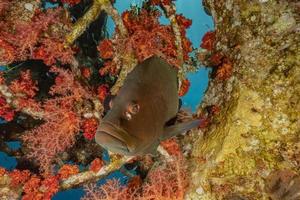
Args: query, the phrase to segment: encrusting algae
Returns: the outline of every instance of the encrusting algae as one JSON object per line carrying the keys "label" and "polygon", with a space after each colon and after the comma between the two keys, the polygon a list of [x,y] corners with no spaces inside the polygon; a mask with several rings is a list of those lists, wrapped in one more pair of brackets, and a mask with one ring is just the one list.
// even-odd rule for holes
{"label": "encrusting algae", "polygon": [[[287,199],[282,195],[282,191],[288,191],[289,199],[299,199],[298,190],[292,186],[290,190],[283,179],[292,173],[299,176],[300,170],[299,154],[300,134],[300,55],[299,12],[296,12],[300,5],[295,1],[246,1],[240,0],[236,1],[228,0],[218,1],[206,0],[206,4],[210,9],[216,25],[216,39],[214,48],[211,53],[221,52],[233,61],[233,75],[225,81],[211,80],[203,102],[199,109],[199,115],[208,105],[217,105],[221,106],[221,112],[213,118],[212,123],[200,138],[198,131],[194,131],[184,142],[193,144],[192,153],[189,159],[192,183],[188,193],[186,199],[212,200],[217,199],[245,199],[250,200]],[[278,190],[272,189],[268,181],[277,170],[284,170],[290,173],[281,173],[281,178],[276,179],[282,186]]]}

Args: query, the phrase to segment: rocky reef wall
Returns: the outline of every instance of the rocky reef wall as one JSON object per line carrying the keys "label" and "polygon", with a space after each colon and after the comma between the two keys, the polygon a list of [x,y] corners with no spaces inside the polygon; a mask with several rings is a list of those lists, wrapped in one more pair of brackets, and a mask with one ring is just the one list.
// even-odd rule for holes
{"label": "rocky reef wall", "polygon": [[259,0],[252,1],[240,0],[206,0],[204,3],[214,18],[216,33],[216,42],[213,52],[220,52],[231,60],[233,64],[233,74],[227,81],[211,80],[203,102],[200,106],[198,112],[202,112],[204,108],[210,105],[219,105],[222,111],[213,118],[211,123],[204,131],[194,131],[186,138],[184,142],[192,145],[192,152],[189,158],[191,177],[190,189],[185,199],[199,199],[204,200],[225,199],[236,200],[241,199],[254,200],[259,199],[288,200],[299,199],[300,152],[300,5],[299,1]]}

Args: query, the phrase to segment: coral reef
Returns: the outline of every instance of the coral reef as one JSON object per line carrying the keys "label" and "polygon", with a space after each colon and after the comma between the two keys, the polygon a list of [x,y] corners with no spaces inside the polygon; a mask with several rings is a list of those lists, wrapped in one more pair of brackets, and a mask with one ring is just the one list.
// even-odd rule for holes
{"label": "coral reef", "polygon": [[201,47],[205,49],[198,55],[206,64],[213,63],[214,69],[213,76],[203,102],[199,108],[199,115],[204,112],[207,106],[216,105],[220,106],[220,112],[212,118],[211,124],[205,130],[192,132],[183,142],[192,146],[192,151],[189,158],[191,175],[191,185],[185,199],[200,199],[204,200],[225,199],[260,199],[297,199],[299,190],[294,186],[299,179],[295,178],[291,183],[288,173],[299,175],[299,139],[300,123],[299,119],[300,81],[300,65],[299,61],[300,43],[299,24],[300,20],[299,11],[299,3],[295,1],[237,1],[225,0],[219,1],[205,0],[205,4],[210,11],[215,21],[215,34],[210,33],[205,36]]}
{"label": "coral reef", "polygon": [[[183,15],[176,14],[176,9],[173,1],[153,2],[144,2],[141,8],[133,7],[129,10],[119,14],[111,1],[105,0],[84,1],[76,0],[57,0],[54,8],[45,8],[46,1],[33,0],[13,1],[0,0],[0,64],[5,66],[6,70],[0,73],[0,115],[6,122],[0,125],[0,150],[16,158],[17,166],[15,170],[10,172],[1,168],[0,187],[0,198],[5,199],[51,199],[56,192],[79,186],[88,182],[95,181],[105,177],[132,159],[117,155],[110,155],[110,162],[103,162],[102,155],[103,149],[94,140],[95,133],[103,115],[106,111],[104,107],[106,97],[117,93],[128,73],[135,67],[137,63],[155,54],[167,60],[178,70],[181,86],[178,92],[183,96],[189,88],[190,83],[185,77],[185,73],[190,70],[182,63],[188,64],[191,69],[191,59],[188,55],[192,50],[190,41],[186,38],[186,30],[191,24],[191,20],[186,19]],[[176,171],[179,166],[179,159],[177,164],[166,163],[163,168],[155,170],[149,172],[149,183],[144,188],[142,193],[149,195],[158,190],[167,191],[159,197],[168,198],[175,194],[183,198],[185,186],[185,178],[180,175],[186,172],[172,175],[168,169],[167,165]],[[101,21],[103,25],[107,15],[111,16],[117,26],[113,38],[105,39],[103,27],[93,28],[94,23]],[[171,155],[181,155],[179,146],[175,140],[162,144],[166,149],[163,154],[167,156],[169,150]],[[170,25],[160,25],[158,18],[163,13],[171,21]],[[21,147],[15,150],[11,150],[7,142],[18,141]],[[138,177],[131,182],[132,187],[138,183]],[[159,176],[161,181],[160,186],[155,182]],[[167,180],[162,178],[167,174],[171,174]],[[78,165],[82,165],[83,169],[79,170]],[[181,159],[180,166],[184,164]],[[101,14],[102,9],[106,14]],[[157,8],[162,8],[163,12]]]}
{"label": "coral reef", "polygon": [[[76,187],[105,177],[126,163],[141,162],[146,173],[145,177],[132,177],[126,187],[115,181],[110,181],[99,187],[94,185],[86,187],[86,199],[199,199],[206,200],[229,199],[274,200],[299,198],[300,142],[299,100],[300,96],[300,54],[299,3],[295,0],[284,1],[276,0],[256,0],[251,2],[244,0],[204,0],[205,11],[213,16],[216,29],[205,34],[199,49],[195,50],[197,61],[188,56],[193,50],[185,33],[192,22],[176,12],[175,3],[170,0],[155,0],[145,1],[141,8],[134,6],[121,14],[114,8],[112,0],[81,1],[77,0],[58,0],[58,8],[44,9],[43,2],[36,0],[0,0],[0,64],[6,66],[6,70],[0,73],[0,117],[8,122],[0,125],[0,150],[17,159],[18,164],[15,170],[0,169],[0,198],[5,199],[50,199],[56,192]],[[95,131],[105,111],[105,98],[117,93],[128,73],[140,62],[156,53],[178,69],[179,95],[185,95],[191,83],[185,77],[186,72],[194,70],[199,63],[212,67],[211,79],[203,102],[199,107],[197,116],[203,120],[198,129],[177,138],[162,142],[158,149],[161,155],[154,159],[122,156],[110,154],[110,163],[102,160],[102,148],[94,142]],[[113,37],[104,39],[102,27],[94,24],[103,23],[109,14],[117,25]],[[21,141],[21,148],[12,151],[5,142]],[[162,13],[169,19],[170,25],[160,25],[158,18]],[[181,111],[177,120],[182,121],[194,117]],[[79,169],[78,165],[82,165],[84,169]]]}

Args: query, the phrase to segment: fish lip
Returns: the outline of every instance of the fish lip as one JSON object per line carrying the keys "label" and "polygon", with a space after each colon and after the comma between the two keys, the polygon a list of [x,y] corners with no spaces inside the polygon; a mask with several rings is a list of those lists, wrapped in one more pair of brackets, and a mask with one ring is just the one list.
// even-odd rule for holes
{"label": "fish lip", "polygon": [[[124,152],[126,156],[127,153],[130,153],[130,151],[128,147],[125,142],[124,142],[118,138],[117,138],[113,135],[106,131],[101,130],[101,131],[96,132],[99,134],[105,134],[110,136],[114,138],[119,141],[119,142],[123,144],[123,145],[118,146],[116,151],[116,148],[114,148],[114,150],[109,148],[107,145],[102,144],[104,148],[113,152],[123,154]],[[100,144],[101,146],[101,143]]]}
{"label": "fish lip", "polygon": [[102,132],[113,137],[117,139],[124,144],[127,148],[128,152],[130,152],[131,151],[130,144],[128,144],[128,140],[126,143],[126,139],[120,134],[118,133],[125,133],[123,134],[128,135],[128,132],[122,128],[108,121],[103,121],[105,122],[101,122],[99,127],[97,131],[98,132]]}
{"label": "fish lip", "polygon": [[114,137],[125,143],[125,142],[121,135],[118,134],[114,134],[114,133],[123,132],[127,134],[128,134],[127,131],[126,131],[120,127],[119,127],[112,123],[107,121],[100,123],[100,127],[99,125],[98,131],[105,132],[105,133]]}
{"label": "fish lip", "polygon": [[133,152],[136,150],[137,138],[129,134],[127,131],[120,127],[109,121],[102,121],[98,129],[99,132],[103,132],[117,139],[126,145],[128,152]]}

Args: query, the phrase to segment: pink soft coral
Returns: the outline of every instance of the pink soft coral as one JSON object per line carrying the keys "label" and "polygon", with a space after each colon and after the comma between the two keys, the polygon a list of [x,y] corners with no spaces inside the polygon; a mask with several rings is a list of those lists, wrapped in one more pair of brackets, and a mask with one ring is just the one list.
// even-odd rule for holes
{"label": "pink soft coral", "polygon": [[178,157],[176,160],[163,164],[149,173],[147,181],[141,187],[137,187],[121,186],[117,180],[113,180],[109,181],[105,184],[99,187],[92,185],[86,187],[86,196],[80,200],[99,200],[103,199],[110,200],[108,199],[115,200],[178,200],[183,199],[187,186],[187,182],[186,169],[184,163],[183,157]]}
{"label": "pink soft coral", "polygon": [[54,67],[50,71],[58,73],[55,84],[50,90],[50,94],[60,95],[48,100],[41,105],[44,123],[36,128],[32,129],[23,136],[23,141],[29,149],[28,157],[36,160],[41,165],[41,171],[47,174],[51,173],[51,165],[56,155],[63,152],[74,144],[76,135],[79,131],[81,118],[74,108],[74,104],[81,101],[86,95],[86,91],[82,88],[69,71],[68,71]]}
{"label": "pink soft coral", "polygon": [[64,16],[63,9],[60,8],[56,9],[48,9],[47,11],[43,12],[39,10],[35,10],[33,17],[28,20],[24,20],[21,18],[13,21],[9,18],[5,19],[0,22],[0,64],[8,64],[14,61],[20,61],[28,59],[41,59],[48,65],[54,64],[55,61],[59,61],[63,63],[71,63],[73,54],[74,54],[73,50],[69,47],[64,46],[62,38],[70,26],[71,23]]}

